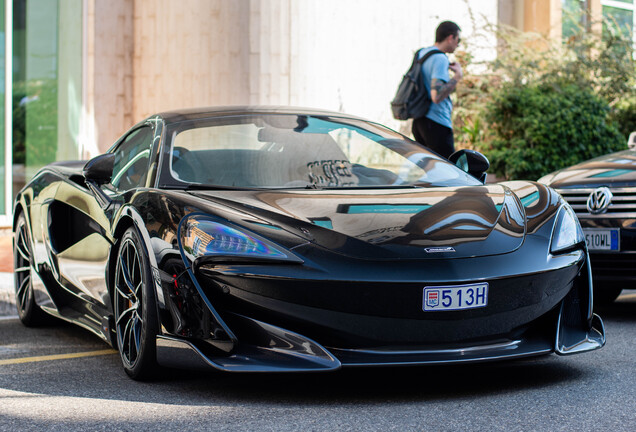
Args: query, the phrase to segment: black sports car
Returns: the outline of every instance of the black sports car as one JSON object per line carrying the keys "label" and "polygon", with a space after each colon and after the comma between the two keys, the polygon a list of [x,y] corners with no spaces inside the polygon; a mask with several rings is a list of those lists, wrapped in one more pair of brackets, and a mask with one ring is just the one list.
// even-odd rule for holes
{"label": "black sports car", "polygon": [[596,158],[556,172],[543,177],[539,181],[555,188],[571,205],[579,219],[586,237],[591,260],[595,297],[598,303],[611,303],[618,297],[623,289],[633,288],[636,278],[636,148]]}
{"label": "black sports car", "polygon": [[40,323],[44,312],[83,326],[118,348],[126,372],[135,379],[149,376],[157,365],[241,371],[329,371],[340,367],[482,361],[553,353],[567,354],[599,349],[605,342],[602,320],[593,314],[589,264],[584,238],[570,206],[550,188],[531,181],[484,185],[487,160],[476,152],[461,150],[451,157],[455,165],[381,125],[338,113],[297,109],[244,107],[178,111],[155,115],[133,127],[106,153],[87,162],[60,162],[44,167],[18,195],[15,204],[15,284],[20,319],[28,326]]}

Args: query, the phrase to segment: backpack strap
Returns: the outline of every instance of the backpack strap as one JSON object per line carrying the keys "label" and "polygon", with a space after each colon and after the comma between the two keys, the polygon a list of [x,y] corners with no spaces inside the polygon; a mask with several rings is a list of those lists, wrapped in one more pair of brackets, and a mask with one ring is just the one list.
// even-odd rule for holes
{"label": "backpack strap", "polygon": [[[430,57],[435,54],[439,54],[444,52],[438,49],[433,49],[425,54],[423,57],[417,60],[418,63],[422,64]],[[416,60],[419,55],[419,54],[423,48],[416,52],[415,59],[416,57]]]}

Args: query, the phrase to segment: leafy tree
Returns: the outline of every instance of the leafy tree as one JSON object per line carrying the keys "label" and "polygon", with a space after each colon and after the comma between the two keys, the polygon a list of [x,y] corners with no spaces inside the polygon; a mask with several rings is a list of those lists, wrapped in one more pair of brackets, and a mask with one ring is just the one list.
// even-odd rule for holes
{"label": "leafy tree", "polygon": [[[509,179],[518,178],[535,179],[551,171],[625,147],[627,134],[636,129],[636,66],[634,60],[631,36],[606,20],[602,27],[592,23],[589,28],[604,28],[602,35],[576,25],[577,20],[569,20],[568,38],[561,43],[550,40],[536,33],[524,33],[512,28],[486,23],[481,25],[473,15],[473,27],[478,29],[466,42],[466,52],[457,52],[457,57],[467,72],[458,89],[454,113],[455,136],[458,148],[473,148],[482,152],[490,159],[492,166],[491,172]],[[471,53],[492,45],[495,40],[499,49],[496,58],[476,63]]]}

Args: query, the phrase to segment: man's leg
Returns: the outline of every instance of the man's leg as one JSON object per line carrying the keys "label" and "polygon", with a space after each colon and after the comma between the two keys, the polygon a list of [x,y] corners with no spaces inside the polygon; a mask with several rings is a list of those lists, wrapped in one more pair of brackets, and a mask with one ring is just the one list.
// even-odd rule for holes
{"label": "man's leg", "polygon": [[415,141],[427,147],[426,140],[425,127],[425,123],[426,117],[421,117],[413,120],[412,125],[412,133],[414,137]]}
{"label": "man's leg", "polygon": [[448,158],[454,151],[454,139],[452,129],[439,124],[425,117],[422,118],[414,119],[412,129],[412,131],[416,141],[424,145],[444,158]]}

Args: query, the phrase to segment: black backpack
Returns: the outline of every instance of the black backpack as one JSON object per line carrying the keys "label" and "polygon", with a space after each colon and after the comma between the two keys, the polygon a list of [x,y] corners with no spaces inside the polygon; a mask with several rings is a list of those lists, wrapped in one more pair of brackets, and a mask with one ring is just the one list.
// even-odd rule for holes
{"label": "black backpack", "polygon": [[427,114],[431,104],[430,94],[426,90],[422,76],[422,65],[430,56],[444,52],[434,49],[425,54],[421,59],[418,59],[420,49],[415,54],[411,65],[408,71],[403,77],[391,105],[393,117],[398,120],[406,120],[410,118],[417,118],[422,117]]}

